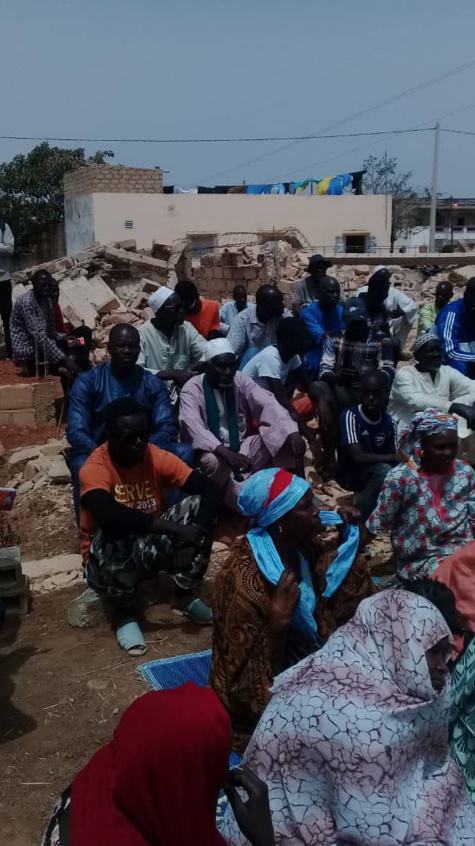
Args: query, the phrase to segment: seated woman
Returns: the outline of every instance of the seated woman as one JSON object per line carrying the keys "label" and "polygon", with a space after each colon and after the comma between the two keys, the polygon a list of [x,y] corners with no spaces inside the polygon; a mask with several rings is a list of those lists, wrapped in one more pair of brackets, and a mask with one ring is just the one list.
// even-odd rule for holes
{"label": "seated woman", "polygon": [[[242,487],[238,502],[241,513],[254,518],[256,525],[238,545],[216,578],[213,606],[213,652],[210,683],[230,714],[233,732],[233,749],[243,751],[269,699],[269,692],[274,676],[318,648],[335,629],[351,617],[361,600],[375,590],[365,558],[357,555],[360,530],[353,526],[346,530],[347,538],[337,554],[334,541],[331,551],[325,551],[323,541],[314,539],[322,529],[324,515],[335,524],[343,521],[335,513],[319,512],[314,503],[310,483],[284,470],[268,469],[256,473]],[[359,514],[353,509],[346,509],[350,518]]]}
{"label": "seated woman", "polygon": [[[426,846],[472,846],[475,821],[475,808],[468,796],[461,773],[450,755],[449,738],[450,692],[446,683],[453,642],[449,627],[436,607],[424,597],[402,590],[385,590],[361,602],[354,618],[333,635],[322,649],[276,679],[272,698],[252,738],[244,760],[267,783],[276,843],[283,844],[375,846]],[[232,846],[245,843],[229,813],[224,821],[223,834]]]}
{"label": "seated woman", "polygon": [[[390,533],[398,575],[408,579],[424,576],[438,577],[437,570],[444,560],[463,549],[474,538],[475,516],[475,473],[469,465],[457,459],[457,419],[437,409],[430,408],[416,414],[408,425],[399,432],[398,447],[404,462],[390,470],[386,477],[375,509],[366,524],[369,533],[373,536],[386,532]],[[459,611],[463,612],[456,595]]]}
{"label": "seated woman", "polygon": [[[124,713],[110,743],[100,749],[63,794],[47,828],[42,846],[172,846],[226,846],[216,827],[216,812],[219,793],[223,786],[248,842],[255,846],[275,846],[266,789],[260,780],[245,768],[238,768],[229,773],[230,733],[229,718],[213,692],[190,683],[177,689],[148,693],[138,698]],[[242,802],[236,787],[244,788],[249,797],[247,803]]]}

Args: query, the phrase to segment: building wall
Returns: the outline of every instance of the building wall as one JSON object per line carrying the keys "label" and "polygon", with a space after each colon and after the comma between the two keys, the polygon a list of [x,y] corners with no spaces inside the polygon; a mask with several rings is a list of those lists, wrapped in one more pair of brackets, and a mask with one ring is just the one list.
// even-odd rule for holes
{"label": "building wall", "polygon": [[163,193],[163,173],[159,168],[155,169],[136,168],[121,166],[114,166],[107,164],[89,164],[65,175],[64,180],[64,193],[66,198],[92,194],[101,192],[110,193],[129,193],[148,194]]}
{"label": "building wall", "polygon": [[95,241],[94,212],[93,196],[90,195],[65,198],[64,202],[66,249],[67,254],[70,255],[80,251],[87,247]]}
{"label": "building wall", "polygon": [[[315,196],[267,195],[263,196],[191,194],[187,195],[104,193],[95,193],[93,197],[95,239],[103,243],[130,237],[135,238],[139,248],[150,247],[154,239],[176,240],[191,235],[218,235],[224,233],[257,233],[292,227],[299,229],[313,247],[330,252],[335,251],[336,241],[346,234],[366,233],[375,240],[377,249],[388,248],[390,243],[391,217],[391,198],[382,195],[344,196],[335,197]],[[132,221],[133,229],[126,228],[125,221]]]}

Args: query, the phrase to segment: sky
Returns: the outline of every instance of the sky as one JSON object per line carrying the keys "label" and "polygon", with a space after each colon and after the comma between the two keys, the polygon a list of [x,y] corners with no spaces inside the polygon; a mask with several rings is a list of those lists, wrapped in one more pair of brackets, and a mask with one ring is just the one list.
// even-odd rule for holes
{"label": "sky", "polygon": [[[0,113],[0,135],[103,139],[235,138],[371,132],[432,127],[438,119],[442,127],[475,133],[475,5],[472,0],[461,0],[451,8],[445,0],[238,0],[80,0],[2,0],[2,91]],[[96,142],[69,142],[58,146],[85,146],[88,155],[98,149],[114,149],[115,163],[140,167],[162,166],[166,183],[183,186],[274,182],[328,176],[360,169],[366,156],[396,156],[400,170],[413,170],[413,187],[423,189],[431,184],[434,132],[420,132],[395,136],[318,139],[294,142],[168,144]],[[475,196],[474,137],[441,132],[438,190],[444,195]],[[37,141],[0,140],[0,162],[29,151]],[[472,61],[474,65],[440,80],[436,79]]]}

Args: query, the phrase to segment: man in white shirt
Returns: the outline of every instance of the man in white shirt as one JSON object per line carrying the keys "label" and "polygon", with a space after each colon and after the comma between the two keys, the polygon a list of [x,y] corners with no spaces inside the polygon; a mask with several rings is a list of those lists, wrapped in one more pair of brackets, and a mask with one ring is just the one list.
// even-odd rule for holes
{"label": "man in white shirt", "polygon": [[[357,293],[364,300],[368,315],[381,306],[381,323],[387,319],[392,337],[399,341],[401,351],[407,340],[410,330],[417,320],[418,312],[416,302],[399,289],[390,285],[390,270],[383,266],[377,266],[368,281],[368,285],[361,287]],[[383,328],[376,323],[376,328]]]}
{"label": "man in white shirt", "polygon": [[185,310],[182,302],[172,289],[162,286],[150,296],[149,305],[156,316],[139,327],[140,339],[140,353],[137,364],[152,372],[167,383],[170,390],[174,384],[180,388],[200,367],[206,344],[205,340],[190,323],[184,320]]}
{"label": "man in white shirt", "polygon": [[292,317],[291,312],[284,307],[283,293],[275,286],[266,284],[259,287],[256,294],[256,304],[248,307],[237,315],[230,329],[227,337],[236,355],[241,361],[240,370],[255,355],[265,347],[274,344],[276,340],[276,328],[281,317]]}
{"label": "man in white shirt", "polygon": [[414,347],[415,366],[405,366],[398,369],[392,386],[388,411],[399,425],[405,425],[411,421],[415,413],[430,407],[438,408],[446,412],[458,415],[458,434],[462,442],[462,450],[465,456],[469,456],[473,460],[475,456],[475,436],[473,431],[475,427],[475,382],[451,367],[443,365],[443,350],[439,339],[427,333],[416,339]]}

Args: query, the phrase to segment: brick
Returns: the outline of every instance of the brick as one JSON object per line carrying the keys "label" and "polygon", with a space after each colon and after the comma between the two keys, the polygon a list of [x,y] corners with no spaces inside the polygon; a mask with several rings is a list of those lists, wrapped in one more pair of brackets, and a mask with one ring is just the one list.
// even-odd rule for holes
{"label": "brick", "polygon": [[160,273],[166,277],[168,273],[168,263],[162,260],[160,260],[140,254],[135,254],[107,246],[105,249],[105,258],[110,261],[115,262],[125,263],[129,265],[151,270]]}
{"label": "brick", "polygon": [[38,458],[43,449],[38,446],[31,447],[27,447],[16,450],[12,452],[8,460],[8,464],[10,468],[18,467],[20,464],[25,463],[30,460]]}
{"label": "brick", "polygon": [[7,410],[27,409],[33,406],[34,396],[34,388],[31,383],[26,385],[6,385],[0,386],[0,411]]}
{"label": "brick", "polygon": [[140,311],[148,306],[149,295],[143,293],[139,293],[132,302],[130,306],[131,309]]}
{"label": "brick", "polygon": [[135,239],[126,239],[126,240],[115,242],[116,248],[125,250],[127,251],[136,252],[137,248],[137,243]]}
{"label": "brick", "polygon": [[114,295],[112,297],[97,305],[97,310],[99,314],[108,314],[120,308],[121,303]]}
{"label": "brick", "polygon": [[34,409],[30,408],[31,409],[17,410],[0,410],[0,425],[32,426],[36,424]]}
{"label": "brick", "polygon": [[142,291],[146,293],[151,294],[155,292],[161,286],[157,283],[144,277],[141,282],[142,286]]}

